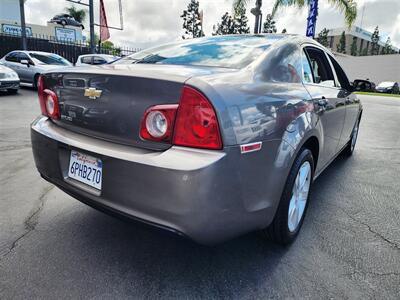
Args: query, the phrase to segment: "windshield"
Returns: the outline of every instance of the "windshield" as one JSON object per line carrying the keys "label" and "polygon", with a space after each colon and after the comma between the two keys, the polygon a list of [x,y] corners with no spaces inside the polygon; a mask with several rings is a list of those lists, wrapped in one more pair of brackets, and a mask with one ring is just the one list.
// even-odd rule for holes
{"label": "windshield", "polygon": [[385,87],[383,88],[388,87],[392,87],[394,84],[394,82],[382,82],[377,86],[380,87]]}
{"label": "windshield", "polygon": [[67,66],[71,65],[69,61],[58,55],[54,54],[44,54],[34,53],[30,53],[30,56],[35,59],[39,61],[40,64],[59,65]]}
{"label": "windshield", "polygon": [[113,64],[132,64],[136,63],[159,64],[192,65],[232,68],[243,68],[252,62],[257,58],[274,42],[283,37],[278,35],[264,36],[248,36],[233,36],[211,37],[187,40],[144,50],[118,60]]}

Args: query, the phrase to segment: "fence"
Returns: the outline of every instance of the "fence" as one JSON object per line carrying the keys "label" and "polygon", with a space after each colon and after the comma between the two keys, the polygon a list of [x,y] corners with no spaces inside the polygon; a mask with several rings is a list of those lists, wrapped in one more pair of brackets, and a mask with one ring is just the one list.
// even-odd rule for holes
{"label": "fence", "polygon": [[[79,55],[88,54],[91,52],[88,43],[80,42],[75,42],[67,40],[60,41],[51,36],[36,35],[31,37],[27,37],[27,49],[31,51],[43,51],[58,54],[73,63],[76,62]],[[0,33],[0,58],[9,52],[15,50],[21,50],[21,36],[11,35],[3,33]],[[96,53],[124,56],[134,53],[141,50],[137,48],[119,47],[105,47],[97,44],[96,49]]]}

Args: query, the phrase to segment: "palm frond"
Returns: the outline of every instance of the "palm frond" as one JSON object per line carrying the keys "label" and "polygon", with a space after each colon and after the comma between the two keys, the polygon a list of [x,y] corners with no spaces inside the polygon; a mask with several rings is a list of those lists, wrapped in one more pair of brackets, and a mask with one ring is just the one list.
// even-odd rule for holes
{"label": "palm frond", "polygon": [[243,6],[245,7],[249,1],[250,0],[234,0],[233,3],[233,8],[234,10],[238,8],[239,7]]}
{"label": "palm frond", "polygon": [[[296,6],[299,8],[303,8],[306,3],[306,1],[304,0],[276,0],[273,6],[272,12],[272,16],[276,16],[275,15],[279,8],[280,8],[284,6]],[[308,1],[307,2],[308,4]]]}
{"label": "palm frond", "polygon": [[357,15],[357,4],[352,0],[328,0],[329,3],[333,6],[334,6],[345,15],[345,21],[347,26],[350,27],[355,22]]}

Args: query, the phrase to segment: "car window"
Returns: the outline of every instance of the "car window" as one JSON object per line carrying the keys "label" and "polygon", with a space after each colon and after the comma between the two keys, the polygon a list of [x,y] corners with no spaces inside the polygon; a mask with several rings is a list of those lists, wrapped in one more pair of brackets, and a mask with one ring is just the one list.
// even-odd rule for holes
{"label": "car window", "polygon": [[283,35],[260,36],[254,35],[245,36],[234,35],[230,36],[219,36],[190,39],[161,46],[144,50],[128,56],[113,63],[116,64],[132,64],[136,63],[157,64],[192,65],[215,67],[234,68],[242,68],[248,65],[256,59],[269,48],[272,44],[281,39]]}
{"label": "car window", "polygon": [[81,57],[81,63],[88,64],[92,64],[92,56],[84,56],[86,57]]}
{"label": "car window", "polygon": [[13,62],[18,62],[17,52],[13,52],[13,53],[8,54],[5,59],[6,61]]}
{"label": "car window", "polygon": [[339,83],[340,87],[345,88],[343,89],[350,90],[351,86],[347,76],[344,71],[336,60],[330,55],[328,55],[331,61],[336,73]]}
{"label": "car window", "polygon": [[324,52],[318,48],[310,47],[306,47],[305,50],[309,58],[310,63],[312,71],[314,83],[319,84],[324,86],[333,87],[335,86],[335,81],[333,73],[331,67],[327,58]]}
{"label": "car window", "polygon": [[99,65],[107,63],[107,62],[104,58],[96,56],[93,59],[93,64],[95,65]]}
{"label": "car window", "polygon": [[67,61],[67,60],[60,56],[55,54],[35,53],[30,53],[30,56],[38,61],[42,64],[56,65],[60,65],[67,66],[71,64]]}
{"label": "car window", "polygon": [[303,78],[303,82],[306,83],[313,83],[314,81],[312,71],[310,64],[309,59],[307,55],[303,49],[302,54],[302,60]]}
{"label": "car window", "polygon": [[21,62],[22,60],[26,60],[31,61],[31,60],[27,54],[22,52],[18,53],[18,61]]}

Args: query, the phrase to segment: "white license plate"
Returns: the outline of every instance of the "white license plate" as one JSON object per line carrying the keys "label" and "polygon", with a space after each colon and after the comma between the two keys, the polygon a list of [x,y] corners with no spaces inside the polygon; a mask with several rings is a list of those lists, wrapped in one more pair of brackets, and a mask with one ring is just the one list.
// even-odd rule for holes
{"label": "white license plate", "polygon": [[102,181],[102,161],[94,157],[72,150],[70,156],[70,160],[68,173],[68,177],[74,179],[97,189],[101,191]]}

